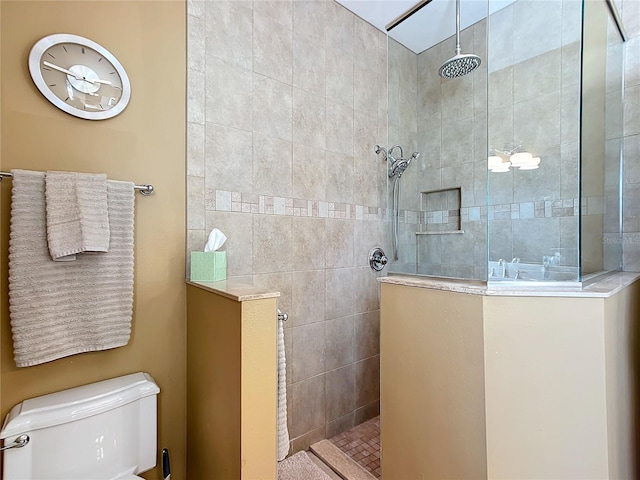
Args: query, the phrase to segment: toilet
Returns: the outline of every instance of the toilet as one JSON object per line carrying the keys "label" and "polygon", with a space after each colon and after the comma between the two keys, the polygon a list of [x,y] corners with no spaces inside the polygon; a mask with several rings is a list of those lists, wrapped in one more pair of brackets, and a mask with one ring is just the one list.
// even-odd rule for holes
{"label": "toilet", "polygon": [[157,448],[157,396],[160,390],[150,375],[140,372],[74,388],[26,400],[14,407],[6,417],[0,435],[3,451],[3,480],[112,480],[141,479],[136,475],[156,466]]}

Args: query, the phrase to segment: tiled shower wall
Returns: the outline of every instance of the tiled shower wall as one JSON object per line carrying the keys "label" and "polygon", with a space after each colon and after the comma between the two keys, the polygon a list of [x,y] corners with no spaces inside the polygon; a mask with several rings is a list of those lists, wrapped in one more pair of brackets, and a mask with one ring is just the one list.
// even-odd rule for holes
{"label": "tiled shower wall", "polygon": [[209,231],[216,226],[227,235],[228,277],[280,290],[279,308],[290,315],[285,327],[287,366],[289,429],[293,452],[307,447],[310,443],[338,433],[379,413],[379,304],[376,274],[368,267],[368,250],[385,242],[386,179],[383,162],[373,153],[374,145],[386,143],[387,85],[387,47],[386,36],[332,0],[302,1],[207,1],[188,1],[188,74],[187,251],[202,250]]}

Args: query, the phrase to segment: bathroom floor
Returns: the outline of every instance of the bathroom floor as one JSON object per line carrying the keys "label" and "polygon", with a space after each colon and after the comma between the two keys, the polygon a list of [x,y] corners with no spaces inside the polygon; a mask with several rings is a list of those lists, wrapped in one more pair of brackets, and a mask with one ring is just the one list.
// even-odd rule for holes
{"label": "bathroom floor", "polygon": [[381,465],[380,460],[381,456],[380,439],[380,417],[378,416],[372,419],[344,432],[332,437],[330,441],[376,478],[381,479]]}

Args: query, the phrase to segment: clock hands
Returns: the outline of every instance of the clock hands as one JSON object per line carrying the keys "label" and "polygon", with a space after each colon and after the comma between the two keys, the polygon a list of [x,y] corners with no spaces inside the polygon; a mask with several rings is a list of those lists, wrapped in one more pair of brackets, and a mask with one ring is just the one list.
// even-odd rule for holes
{"label": "clock hands", "polygon": [[48,67],[66,74],[80,81],[84,81],[90,84],[94,85],[99,84],[112,85],[111,81],[106,80],[94,79],[87,79],[87,78],[75,73],[70,70],[60,67],[51,63],[47,61],[44,61],[43,64]]}

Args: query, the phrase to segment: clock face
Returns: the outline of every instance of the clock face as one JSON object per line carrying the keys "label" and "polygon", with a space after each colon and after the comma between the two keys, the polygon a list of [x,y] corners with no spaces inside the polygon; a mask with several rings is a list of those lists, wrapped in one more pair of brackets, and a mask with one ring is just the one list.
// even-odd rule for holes
{"label": "clock face", "polygon": [[111,53],[93,41],[79,36],[67,34],[54,34],[39,40],[33,47],[29,56],[29,68],[33,81],[42,94],[52,103],[65,112],[84,119],[99,120],[110,118],[122,112],[128,103],[131,92],[129,80],[123,67]]}

